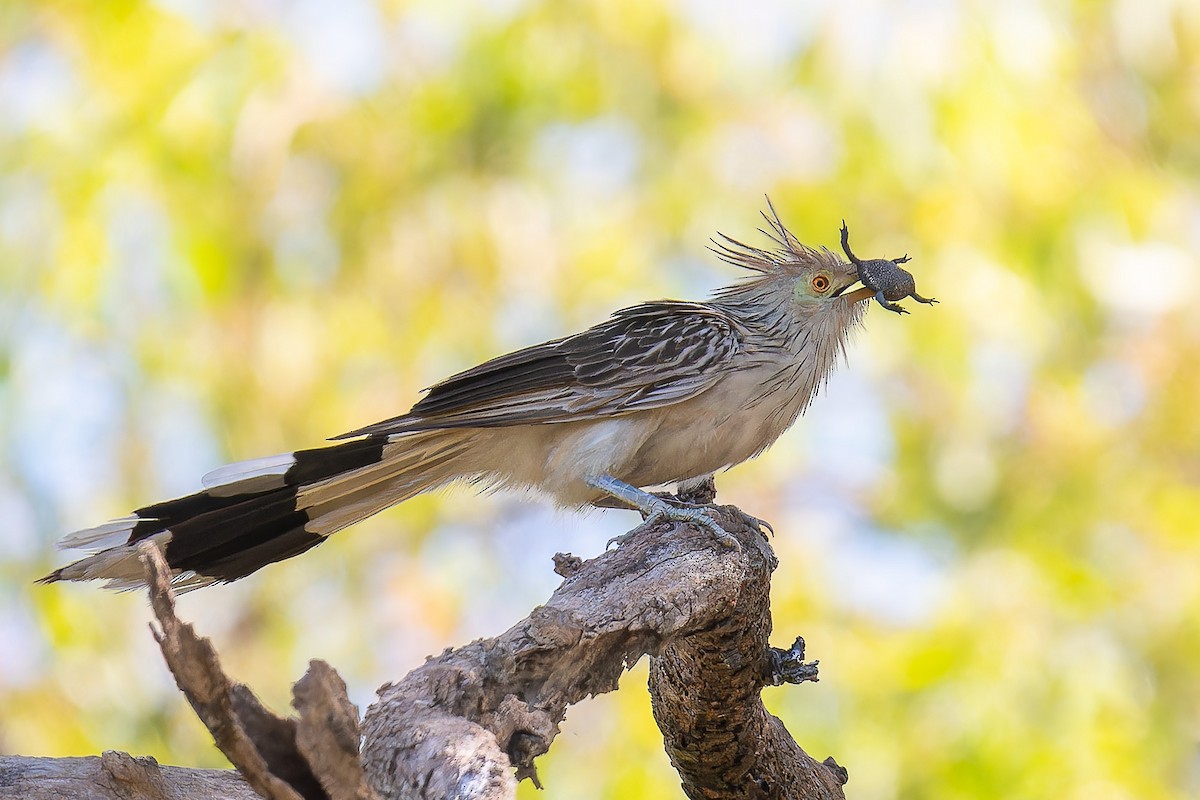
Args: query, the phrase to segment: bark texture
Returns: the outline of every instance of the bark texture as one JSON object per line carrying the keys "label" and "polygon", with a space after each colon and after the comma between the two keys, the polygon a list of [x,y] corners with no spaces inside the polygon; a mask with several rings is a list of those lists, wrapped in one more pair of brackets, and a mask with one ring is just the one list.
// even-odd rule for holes
{"label": "bark texture", "polygon": [[[653,714],[663,734],[668,756],[681,777],[683,789],[690,798],[841,798],[848,775],[831,757],[820,763],[801,750],[780,720],[767,712],[759,696],[762,686],[816,680],[816,665],[803,663],[803,639],[788,652],[771,649],[766,643],[771,629],[766,584],[750,581],[730,616],[706,630],[670,641],[659,657],[651,659],[649,682]],[[774,558],[761,549],[750,556],[753,571],[774,569]],[[800,667],[792,673],[788,669],[789,663]]]}
{"label": "bark texture", "polygon": [[683,525],[638,532],[616,549],[582,564],[559,558],[557,567],[569,576],[546,603],[500,636],[478,641],[430,660],[399,683],[384,687],[366,716],[364,756],[372,785],[384,796],[436,798],[453,796],[464,785],[479,787],[479,797],[511,797],[510,771],[537,780],[532,759],[548,749],[568,706],[587,697],[615,689],[621,673],[645,654],[653,655],[651,687],[656,715],[686,792],[692,797],[842,798],[840,774],[802,753],[778,720],[766,713],[758,696],[761,686],[777,682],[776,657],[769,647],[769,577],[776,563],[767,541],[734,510],[722,510],[722,523],[741,543],[740,551],[728,549],[708,534]]}
{"label": "bark texture", "polygon": [[115,751],[107,751],[100,756],[53,758],[0,756],[0,798],[11,800],[197,800],[203,798],[221,798],[229,800],[257,800],[261,798],[237,772],[228,770],[201,769],[161,766],[151,757],[135,757]]}
{"label": "bark texture", "polygon": [[[479,640],[431,658],[399,682],[383,685],[361,724],[334,669],[318,661],[293,689],[298,718],[280,718],[264,708],[247,688],[226,679],[211,645],[175,616],[167,569],[156,548],[144,550],[160,631],[154,631],[178,685],[239,773],[159,767],[154,761],[113,753],[90,759],[8,759],[0,763],[0,798],[69,796],[142,798],[243,797],[366,800],[374,798],[513,798],[519,779],[537,780],[534,759],[549,749],[569,706],[589,696],[616,689],[620,675],[644,655],[652,656],[650,683],[654,713],[685,792],[690,798],[842,798],[846,772],[829,759],[822,764],[803,753],[779,720],[767,713],[758,695],[762,686],[816,680],[815,664],[804,663],[802,639],[789,652],[770,648],[769,577],[777,562],[764,537],[737,508],[718,507],[713,511],[741,545],[728,549],[707,532],[672,524],[634,531],[619,547],[586,562],[571,556],[556,558],[556,569],[566,579],[543,606],[497,637]],[[60,780],[75,780],[76,791],[62,792]],[[114,793],[114,771],[126,777]]]}

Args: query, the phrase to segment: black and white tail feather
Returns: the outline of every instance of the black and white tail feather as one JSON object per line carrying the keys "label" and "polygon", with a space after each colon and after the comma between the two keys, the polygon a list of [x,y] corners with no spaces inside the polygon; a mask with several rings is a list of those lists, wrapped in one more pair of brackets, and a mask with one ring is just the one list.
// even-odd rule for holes
{"label": "black and white tail feather", "polygon": [[176,589],[187,590],[244,577],[266,565],[303,553],[323,542],[330,535],[389,506],[454,478],[439,467],[459,449],[438,432],[406,435],[402,453],[397,453],[389,435],[378,435],[318,449],[304,450],[229,464],[204,475],[202,492],[137,509],[133,514],[67,535],[59,542],[62,548],[90,550],[93,554],[49,574],[39,582],[104,579],[107,588],[130,589],[144,584],[144,570],[138,558],[137,545],[146,540],[160,545],[176,577]]}

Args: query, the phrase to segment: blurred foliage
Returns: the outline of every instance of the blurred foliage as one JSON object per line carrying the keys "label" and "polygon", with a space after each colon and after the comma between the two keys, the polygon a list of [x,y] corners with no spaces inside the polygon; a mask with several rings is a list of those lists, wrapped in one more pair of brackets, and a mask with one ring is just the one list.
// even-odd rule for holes
{"label": "blurred foliage", "polygon": [[[720,478],[721,497],[775,523],[780,563],[774,593],[780,643],[802,632],[823,668],[820,684],[769,691],[768,701],[810,752],[848,765],[852,797],[1185,798],[1200,795],[1200,369],[1200,6],[1191,1],[724,3],[708,0],[456,3],[352,0],[7,1],[0,12],[0,750],[54,756],[122,749],[192,766],[223,763],[171,683],[148,635],[142,597],[30,583],[59,560],[51,545],[60,534],[197,487],[200,474],[224,461],[292,449],[408,408],[422,386],[494,354],[587,325],[620,305],[662,296],[700,297],[733,276],[702,248],[716,229],[750,240],[766,192],[803,241],[833,247],[843,217],[864,254],[911,254],[920,289],[943,302],[900,319],[873,309],[844,366],[798,427],[765,456]],[[555,586],[549,558],[558,549],[589,555],[633,521],[627,513],[553,514],[536,503],[460,490],[403,504],[309,554],[238,583],[185,597],[181,609],[215,640],[230,670],[280,710],[308,658],[325,657],[343,673],[357,702],[443,647],[504,629]],[[577,707],[541,768],[551,797],[679,796],[649,712],[642,664],[616,693]]]}

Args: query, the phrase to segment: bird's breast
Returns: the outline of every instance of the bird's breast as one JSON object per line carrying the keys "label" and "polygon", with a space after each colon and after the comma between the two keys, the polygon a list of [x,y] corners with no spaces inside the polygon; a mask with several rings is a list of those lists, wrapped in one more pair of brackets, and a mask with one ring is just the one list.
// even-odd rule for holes
{"label": "bird's breast", "polygon": [[638,423],[637,436],[631,437],[621,467],[625,473],[613,475],[637,486],[659,485],[702,476],[748,460],[772,444],[794,420],[801,406],[793,386],[764,395],[764,383],[777,372],[777,367],[764,365],[732,372],[707,391],[682,403],[648,412]]}
{"label": "bird's breast", "polygon": [[793,422],[807,396],[805,388],[786,384],[764,393],[771,380],[778,377],[779,365],[760,364],[733,371],[705,392],[680,403],[592,420],[495,429],[484,434],[488,439],[486,472],[500,485],[535,489],[548,495],[562,506],[582,506],[603,496],[587,484],[587,479],[606,474],[639,487],[658,486],[705,475],[750,459],[771,444]]}

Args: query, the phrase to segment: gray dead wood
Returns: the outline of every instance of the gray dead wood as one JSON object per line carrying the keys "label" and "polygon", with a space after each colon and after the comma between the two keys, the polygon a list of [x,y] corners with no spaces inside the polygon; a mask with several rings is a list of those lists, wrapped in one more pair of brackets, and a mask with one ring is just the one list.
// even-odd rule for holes
{"label": "gray dead wood", "polygon": [[740,551],[724,547],[711,534],[686,526],[669,526],[636,534],[616,549],[584,563],[560,557],[557,568],[568,577],[547,602],[501,636],[480,640],[429,660],[398,683],[384,686],[364,719],[364,759],[371,784],[384,796],[431,798],[456,797],[511,798],[515,789],[512,774],[537,780],[532,760],[548,749],[569,706],[594,694],[615,690],[621,674],[645,654],[651,655],[651,693],[670,756],[689,797],[843,798],[844,770],[807,757],[777,719],[765,712],[758,690],[787,679],[779,670],[781,652],[770,649],[769,577],[777,562],[762,534],[748,526],[738,511],[721,511],[721,523],[740,540]]}
{"label": "gray dead wood", "polygon": [[108,751],[99,756],[64,758],[47,758],[0,755],[0,797],[4,800],[200,800],[205,797],[220,800],[259,800],[259,796],[236,771],[226,770],[185,768],[159,765],[152,757],[135,758],[125,753]]}
{"label": "gray dead wood", "polygon": [[[518,779],[537,780],[534,759],[549,749],[570,704],[617,688],[619,677],[643,655],[651,655],[650,686],[654,713],[685,793],[692,798],[787,798],[821,800],[841,799],[846,772],[831,760],[818,762],[802,752],[780,721],[766,712],[758,695],[763,686],[816,680],[815,664],[804,663],[802,639],[789,652],[770,648],[769,580],[776,563],[767,541],[735,509],[717,509],[722,525],[738,539],[741,548],[728,549],[707,532],[671,524],[637,532],[616,549],[588,561],[562,555],[555,568],[566,579],[543,606],[502,634],[433,656],[399,682],[383,686],[361,725],[336,671],[317,660],[293,690],[299,718],[280,718],[264,708],[247,688],[226,679],[211,645],[176,617],[166,566],[156,548],[144,550],[163,654],[182,691],[239,773],[173,768],[115,753],[88,759],[9,758],[0,763],[0,800],[68,796],[146,800],[257,796],[293,799],[450,798],[513,799]],[[69,793],[55,793],[61,781],[75,781]]]}

